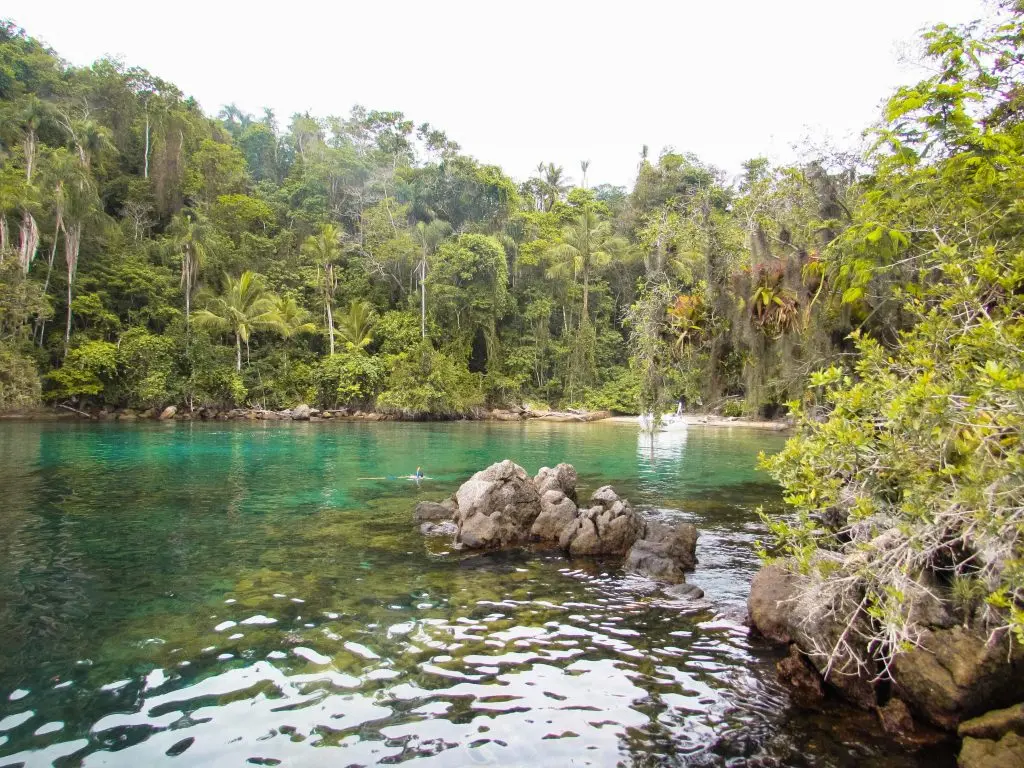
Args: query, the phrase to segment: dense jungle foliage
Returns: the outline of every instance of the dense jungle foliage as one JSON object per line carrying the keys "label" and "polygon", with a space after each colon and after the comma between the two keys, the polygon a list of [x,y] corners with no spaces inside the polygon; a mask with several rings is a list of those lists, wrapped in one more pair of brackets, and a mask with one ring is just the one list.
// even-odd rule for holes
{"label": "dense jungle foliage", "polygon": [[355,108],[345,117],[293,114],[283,131],[271,109],[256,117],[228,105],[213,119],[177,88],[144,70],[107,58],[87,68],[73,67],[10,22],[0,30],[0,409],[46,401],[90,408],[178,406],[349,406],[414,416],[463,414],[477,407],[528,403],[638,411],[641,406],[676,400],[732,413],[773,414],[801,392],[809,373],[849,350],[848,333],[874,316],[871,296],[843,304],[825,267],[824,250],[853,223],[860,190],[854,157],[831,157],[784,169],[755,158],[735,181],[691,155],[665,150],[655,159],[643,147],[633,189],[586,184],[588,162],[581,163],[580,185],[571,185],[565,169],[541,162],[535,177],[517,184],[498,168],[465,155],[444,132],[398,113]]}
{"label": "dense jungle foliage", "polygon": [[790,557],[810,579],[803,607],[814,621],[826,615],[843,621],[842,642],[818,651],[845,668],[888,670],[895,657],[921,642],[928,607],[937,599],[951,608],[960,623],[1024,643],[1024,292],[1024,19],[1020,3],[1006,6],[999,21],[962,28],[939,27],[926,34],[931,77],[892,96],[868,161],[870,170],[859,181],[853,221],[830,245],[826,278],[849,306],[860,306],[874,316],[854,334],[855,354],[813,374],[800,405],[801,433],[766,464],[783,485],[797,516],[771,520],[779,554]]}
{"label": "dense jungle foliage", "polygon": [[[692,407],[772,417],[803,398],[811,373],[858,359],[852,332],[891,349],[928,307],[939,266],[918,255],[926,238],[952,248],[944,233],[921,235],[919,228],[968,220],[969,211],[942,214],[970,194],[940,164],[964,150],[979,154],[964,173],[990,173],[989,186],[1003,189],[1005,171],[990,158],[1006,154],[1004,135],[1017,123],[1012,95],[981,117],[972,112],[972,76],[993,95],[1015,71],[974,73],[967,54],[927,92],[908,91],[872,155],[830,153],[787,168],[752,158],[735,180],[692,155],[665,149],[656,159],[642,148],[633,189],[587,184],[588,162],[580,162],[580,185],[570,185],[566,170],[546,162],[523,184],[465,154],[443,131],[396,113],[354,107],[347,117],[295,114],[283,130],[271,109],[253,117],[228,104],[213,119],[179,89],[144,70],[106,58],[85,69],[71,66],[11,22],[0,31],[0,409],[47,401],[84,407],[229,406],[287,407],[299,403],[379,409],[408,416],[455,415],[480,407],[525,403],[603,408],[629,413],[682,398]],[[937,30],[931,39],[934,48],[954,32]]]}

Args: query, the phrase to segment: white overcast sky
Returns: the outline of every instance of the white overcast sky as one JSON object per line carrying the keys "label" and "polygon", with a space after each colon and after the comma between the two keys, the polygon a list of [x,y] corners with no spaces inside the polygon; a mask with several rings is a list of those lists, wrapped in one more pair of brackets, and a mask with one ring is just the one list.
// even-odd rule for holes
{"label": "white overcast sky", "polygon": [[175,83],[212,114],[229,101],[254,114],[270,105],[281,118],[307,109],[318,115],[345,114],[352,105],[400,110],[417,122],[428,121],[444,130],[480,161],[499,164],[515,178],[525,179],[540,160],[558,162],[578,182],[580,159],[591,159],[588,182],[631,185],[643,144],[655,155],[667,144],[735,172],[744,160],[759,154],[786,161],[793,145],[808,136],[826,136],[838,144],[850,143],[877,116],[881,100],[898,84],[919,79],[920,72],[900,63],[900,53],[922,27],[938,21],[960,22],[986,15],[985,0],[682,0],[611,2],[447,0],[337,0],[333,2],[119,1],[5,0],[0,12],[52,46],[64,59],[81,66],[107,54]]}

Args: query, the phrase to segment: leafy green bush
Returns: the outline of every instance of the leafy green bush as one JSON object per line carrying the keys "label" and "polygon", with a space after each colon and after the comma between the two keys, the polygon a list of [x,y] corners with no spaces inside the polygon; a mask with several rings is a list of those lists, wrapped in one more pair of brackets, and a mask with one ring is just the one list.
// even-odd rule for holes
{"label": "leafy green bush", "polygon": [[142,328],[132,328],[121,335],[117,349],[117,362],[118,368],[116,401],[135,407],[147,408],[160,406],[170,402],[178,402],[178,396],[174,370],[177,354],[177,346],[172,338],[152,334]]}
{"label": "leafy green bush", "polygon": [[465,414],[473,408],[482,404],[484,400],[479,376],[469,372],[466,367],[440,351],[435,350],[429,340],[423,340],[412,353],[396,359],[385,390],[378,398],[377,405],[380,410],[399,414],[408,417],[451,416]]}
{"label": "leafy green bush", "polygon": [[70,350],[62,366],[48,375],[51,386],[45,396],[47,400],[81,399],[85,400],[102,401],[105,390],[114,382],[117,372],[117,348],[115,344],[103,341],[88,341]]}
{"label": "leafy green bush", "polygon": [[275,349],[248,367],[243,368],[244,380],[252,398],[264,407],[272,409],[290,408],[299,403],[310,403],[317,402],[318,393],[317,382],[318,365],[304,360],[294,360],[280,349]]}
{"label": "leafy green bush", "polygon": [[329,356],[320,362],[315,375],[318,404],[326,408],[345,406],[364,407],[370,405],[382,387],[386,378],[386,371],[382,358],[369,355],[361,349],[348,351]]}
{"label": "leafy green bush", "polygon": [[745,411],[743,402],[741,400],[731,399],[733,400],[728,400],[722,405],[721,412],[722,416],[729,418],[743,417]]}
{"label": "leafy green bush", "polygon": [[406,353],[419,345],[421,338],[420,318],[411,312],[401,311],[389,311],[384,313],[377,319],[374,329],[374,341],[377,346],[378,353],[382,355],[398,355]]}
{"label": "leafy green bush", "polygon": [[235,370],[235,350],[216,344],[205,329],[193,327],[188,337],[189,341],[185,345],[183,325],[175,324],[173,328],[174,336],[178,338],[180,347],[185,349],[185,369],[188,373],[182,384],[184,404],[197,408],[205,406],[220,408],[245,405],[248,395],[248,390],[243,379]]}
{"label": "leafy green bush", "polygon": [[0,412],[17,408],[27,407],[37,404],[41,397],[41,384],[36,366],[32,359],[22,354],[10,344],[0,344]]}
{"label": "leafy green bush", "polygon": [[633,368],[623,368],[618,370],[615,376],[606,382],[598,389],[588,390],[585,395],[584,400],[585,407],[592,410],[608,410],[622,414],[638,414],[640,410],[640,397],[642,382],[639,372]]}

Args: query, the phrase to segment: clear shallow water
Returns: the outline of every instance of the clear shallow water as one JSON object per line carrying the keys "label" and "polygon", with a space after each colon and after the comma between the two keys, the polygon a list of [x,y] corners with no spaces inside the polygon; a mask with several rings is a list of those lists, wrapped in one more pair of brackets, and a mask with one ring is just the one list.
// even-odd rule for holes
{"label": "clear shallow water", "polygon": [[[777,492],[755,468],[757,451],[781,448],[782,437],[755,431],[695,429],[644,444],[630,425],[490,424],[165,424],[115,425],[0,423],[0,765],[373,765],[413,761],[416,766],[511,765],[907,766],[940,764],[944,756],[909,756],[878,739],[873,718],[845,712],[839,718],[798,712],[774,680],[775,652],[749,639],[741,624],[749,578],[757,566],[752,544],[763,532],[753,508],[777,504]],[[445,541],[422,539],[411,522],[411,508],[418,499],[441,499],[479,468],[508,456],[531,471],[565,460],[576,464],[583,496],[605,483],[661,516],[686,518],[699,527],[698,570],[690,579],[708,593],[702,604],[673,600],[648,581],[624,577],[617,564],[567,559],[550,552],[510,552],[471,556],[450,552]],[[364,479],[408,474],[419,464],[432,479],[418,487],[409,481]]]}

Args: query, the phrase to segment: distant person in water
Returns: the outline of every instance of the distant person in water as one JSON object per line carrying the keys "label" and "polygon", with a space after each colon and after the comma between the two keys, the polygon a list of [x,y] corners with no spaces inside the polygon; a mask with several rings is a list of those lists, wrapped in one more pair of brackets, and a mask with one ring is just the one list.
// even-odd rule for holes
{"label": "distant person in water", "polygon": [[417,486],[421,482],[424,476],[421,467],[417,466],[416,471],[413,477],[417,483]]}
{"label": "distant person in water", "polygon": [[682,416],[685,410],[685,398],[680,398],[677,408],[676,415],[678,416]]}

